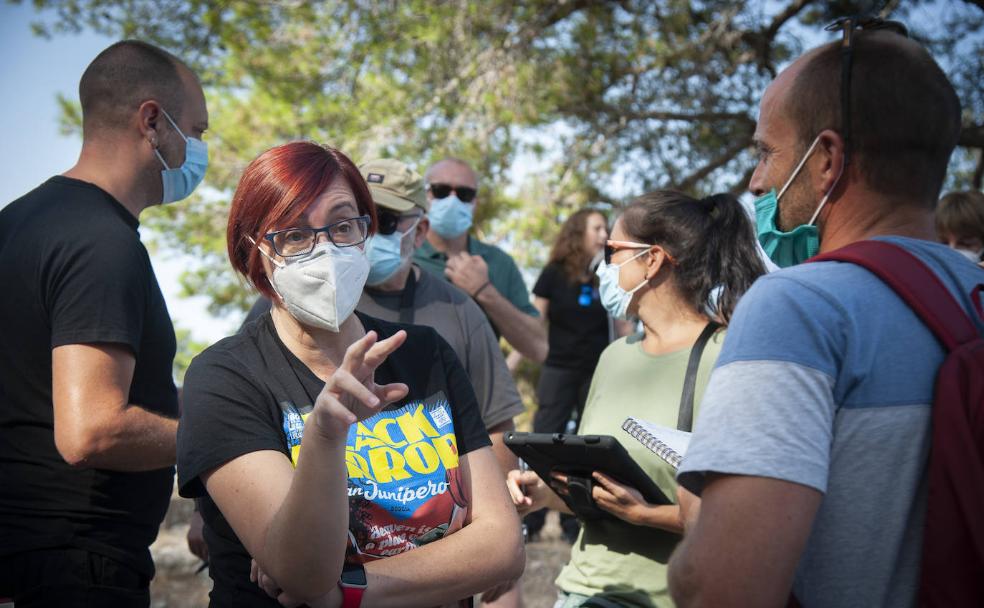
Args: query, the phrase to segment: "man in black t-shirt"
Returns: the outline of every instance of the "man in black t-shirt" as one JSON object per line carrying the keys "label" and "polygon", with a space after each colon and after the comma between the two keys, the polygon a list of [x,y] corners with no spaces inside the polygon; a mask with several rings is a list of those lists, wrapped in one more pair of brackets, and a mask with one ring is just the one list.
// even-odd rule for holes
{"label": "man in black t-shirt", "polygon": [[83,119],[83,146],[78,163],[62,175],[54,177],[0,211],[0,280],[5,292],[0,301],[0,598],[12,598],[18,608],[42,606],[147,606],[154,569],[149,550],[167,508],[173,484],[178,401],[172,376],[175,336],[160,288],[137,230],[139,212],[150,206],[187,197],[204,176],[208,154],[201,138],[209,120],[202,87],[190,69],[167,52],[139,41],[122,41],[101,52],[82,75],[79,88]]}

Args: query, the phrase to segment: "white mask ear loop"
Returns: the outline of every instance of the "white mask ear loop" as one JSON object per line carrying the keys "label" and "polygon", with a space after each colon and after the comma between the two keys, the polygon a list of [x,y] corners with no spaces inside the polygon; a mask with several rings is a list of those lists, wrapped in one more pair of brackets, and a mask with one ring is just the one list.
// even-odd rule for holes
{"label": "white mask ear loop", "polygon": [[405,238],[409,235],[414,234],[423,216],[418,216],[412,226],[409,227],[406,231],[402,233],[401,242],[402,244],[402,239]]}
{"label": "white mask ear loop", "polygon": [[[620,270],[621,266],[650,252],[655,245],[652,245],[647,248],[643,250],[639,253],[626,260],[620,264],[613,266]],[[644,278],[642,282],[632,289],[626,292],[630,296],[638,291],[650,281]]]}
{"label": "white mask ear loop", "polygon": [[161,111],[165,117],[172,126],[183,139],[186,143],[188,139],[182,131],[169,115],[165,109],[161,106]]}
{"label": "white mask ear loop", "polygon": [[[253,238],[247,235],[246,237],[253,245],[257,247],[258,251],[272,263],[276,268],[284,268],[286,264],[280,264],[266,253],[256,242]],[[276,288],[272,279],[267,279],[271,287],[277,296],[283,302],[284,298]]]}
{"label": "white mask ear loop", "polygon": [[633,260],[638,258],[647,253],[651,250],[654,245],[650,245],[639,253],[619,264],[613,264],[612,266],[619,269],[624,265]]}
{"label": "white mask ear loop", "polygon": [[[167,120],[187,144],[188,139],[162,106],[160,109],[162,113]],[[157,157],[167,170],[171,170],[171,168],[160,153],[156,146],[153,150]],[[254,240],[254,245],[256,244]]]}
{"label": "white mask ear loop", "polygon": [[792,174],[779,192],[776,197],[777,202],[783,195],[797,176],[815,149],[819,141],[820,136],[818,134],[801,160],[794,170]]}
{"label": "white mask ear loop", "polygon": [[285,268],[286,264],[279,262],[268,255],[260,245],[251,237],[247,235],[246,238],[255,246],[256,246],[260,254],[267,258],[274,265],[279,268]]}
{"label": "white mask ear loop", "polygon": [[809,226],[814,224],[834,189],[838,184],[843,174],[844,168],[844,164],[842,161],[839,171],[835,180],[822,199],[816,210],[807,225]]}

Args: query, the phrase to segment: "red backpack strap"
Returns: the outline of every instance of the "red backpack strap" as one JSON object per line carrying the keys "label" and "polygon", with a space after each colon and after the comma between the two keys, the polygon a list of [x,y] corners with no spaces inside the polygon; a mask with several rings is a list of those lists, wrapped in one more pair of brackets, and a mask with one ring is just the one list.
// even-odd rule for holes
{"label": "red backpack strap", "polygon": [[868,240],[856,242],[836,250],[813,257],[809,261],[837,261],[854,263],[870,271],[891,287],[925,323],[950,352],[960,345],[981,336],[963,308],[952,295],[940,279],[925,263],[902,247],[883,241]]}

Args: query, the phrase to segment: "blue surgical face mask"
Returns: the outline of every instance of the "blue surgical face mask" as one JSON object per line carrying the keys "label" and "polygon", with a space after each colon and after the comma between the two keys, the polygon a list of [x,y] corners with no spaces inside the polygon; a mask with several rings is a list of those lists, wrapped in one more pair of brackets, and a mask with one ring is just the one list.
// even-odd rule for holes
{"label": "blue surgical face mask", "polygon": [[366,285],[375,286],[382,284],[394,275],[409,258],[410,251],[404,256],[403,247],[405,239],[415,233],[416,228],[420,221],[419,217],[406,232],[395,231],[388,235],[376,234],[367,239],[366,254],[370,264],[370,268]]}
{"label": "blue surgical face mask", "polygon": [[820,213],[840,179],[840,173],[820,202],[813,215],[807,224],[801,225],[788,232],[783,232],[777,228],[776,218],[778,211],[778,202],[797,176],[819,143],[819,136],[817,136],[783,187],[777,194],[774,188],[759,198],[755,202],[757,237],[765,252],[774,263],[782,268],[801,263],[819,253],[820,239],[819,231],[815,223]]}
{"label": "blue surgical face mask", "polygon": [[459,200],[456,194],[452,193],[447,198],[432,200],[428,215],[430,226],[437,234],[446,239],[453,239],[467,232],[472,225],[474,209],[474,203],[465,203]]}
{"label": "blue surgical face mask", "polygon": [[620,268],[629,262],[648,253],[651,249],[645,249],[621,264],[607,264],[602,262],[595,273],[599,278],[599,295],[602,306],[615,318],[621,320],[627,320],[628,309],[634,294],[649,282],[646,278],[631,290],[627,291],[621,288],[619,284],[619,276]]}
{"label": "blue surgical face mask", "polygon": [[180,167],[170,168],[158,150],[154,148],[155,153],[165,169],[161,171],[163,188],[162,204],[179,201],[189,196],[204,178],[208,164],[207,144],[198,139],[186,137],[166,111],[162,109],[162,113],[186,143],[185,158],[183,163]]}

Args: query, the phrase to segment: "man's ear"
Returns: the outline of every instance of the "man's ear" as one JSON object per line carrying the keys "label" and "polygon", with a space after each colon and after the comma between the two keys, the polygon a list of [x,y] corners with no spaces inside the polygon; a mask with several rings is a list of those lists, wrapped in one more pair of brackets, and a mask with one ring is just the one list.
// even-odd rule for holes
{"label": "man's ear", "polygon": [[843,180],[842,172],[846,172],[845,159],[845,142],[842,136],[834,130],[824,129],[818,136],[819,140],[815,154],[814,168],[811,172],[814,182],[814,187],[818,199],[827,194],[835,185]]}
{"label": "man's ear", "polygon": [[136,116],[137,124],[139,130],[142,138],[147,140],[156,149],[159,144],[158,129],[160,121],[164,119],[160,109],[160,105],[154,100],[147,100],[138,107]]}
{"label": "man's ear", "polygon": [[429,231],[429,219],[424,215],[419,222],[415,230],[414,243],[414,248],[415,250],[420,248],[424,242]]}

